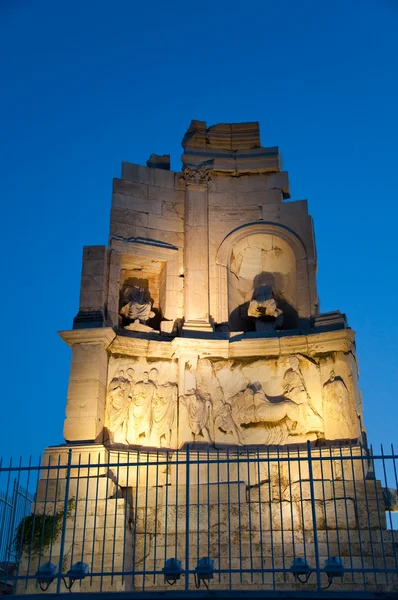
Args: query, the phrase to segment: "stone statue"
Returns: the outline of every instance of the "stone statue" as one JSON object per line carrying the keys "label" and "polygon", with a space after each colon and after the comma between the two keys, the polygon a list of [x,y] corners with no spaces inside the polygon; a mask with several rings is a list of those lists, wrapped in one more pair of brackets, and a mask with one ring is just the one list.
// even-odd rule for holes
{"label": "stone statue", "polygon": [[126,443],[127,429],[129,410],[131,399],[130,395],[131,391],[134,373],[133,369],[129,368],[126,373],[121,368],[117,374],[111,381],[108,387],[107,402],[107,419],[108,429],[110,433],[111,441],[115,443]]}
{"label": "stone statue", "polygon": [[175,425],[177,396],[177,385],[173,383],[168,382],[159,385],[157,381],[158,375],[157,369],[151,369],[149,376],[151,381],[156,385],[156,392],[153,397],[152,404],[152,420],[153,428],[152,430],[156,437],[156,443],[161,447],[161,440],[164,436],[166,448],[171,446],[171,438],[173,426]]}
{"label": "stone statue", "polygon": [[241,431],[237,424],[235,422],[232,413],[232,408],[230,403],[226,402],[219,408],[215,415],[214,425],[226,433],[232,433],[235,440],[238,445],[244,445],[245,441]]}
{"label": "stone statue", "polygon": [[155,313],[153,312],[148,290],[142,287],[135,286],[129,295],[129,301],[120,309],[120,314],[131,321],[136,325],[144,325],[145,327],[147,321],[155,316]]}
{"label": "stone statue", "polygon": [[252,299],[249,304],[248,311],[248,316],[255,319],[256,330],[264,330],[271,326],[278,329],[282,326],[283,318],[282,310],[277,307],[277,304],[272,292],[272,289],[269,285],[263,284],[255,287]]}
{"label": "stone statue", "polygon": [[145,435],[146,442],[150,438],[153,420],[152,411],[152,402],[156,392],[156,386],[153,382],[149,380],[149,376],[148,372],[144,372],[143,379],[134,385],[132,391],[132,398],[129,411],[129,419],[128,424],[127,439],[130,444],[138,444],[140,435]]}
{"label": "stone statue", "polygon": [[194,389],[190,389],[184,395],[180,396],[180,401],[187,408],[188,422],[194,441],[196,441],[196,436],[201,434],[207,442],[212,443],[212,438],[210,432],[210,428],[212,420],[212,404],[210,394],[206,393],[200,393]]}

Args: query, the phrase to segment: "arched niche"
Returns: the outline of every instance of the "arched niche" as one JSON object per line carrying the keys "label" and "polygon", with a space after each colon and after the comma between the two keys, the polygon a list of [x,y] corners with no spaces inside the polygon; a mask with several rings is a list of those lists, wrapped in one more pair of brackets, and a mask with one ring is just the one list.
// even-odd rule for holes
{"label": "arched niche", "polygon": [[218,323],[228,323],[233,331],[250,331],[250,320],[247,320],[247,306],[251,299],[255,287],[262,284],[269,285],[272,289],[285,316],[283,329],[292,329],[298,326],[299,319],[310,317],[310,303],[308,279],[307,257],[305,248],[299,237],[286,227],[272,223],[254,223],[233,231],[221,243],[216,256],[218,290],[218,313],[216,319]]}

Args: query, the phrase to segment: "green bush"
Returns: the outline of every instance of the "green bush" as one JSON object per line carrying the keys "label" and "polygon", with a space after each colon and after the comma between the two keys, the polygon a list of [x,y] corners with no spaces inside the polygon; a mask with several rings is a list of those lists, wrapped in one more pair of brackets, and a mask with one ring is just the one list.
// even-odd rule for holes
{"label": "green bush", "polygon": [[[31,514],[23,518],[16,528],[14,539],[14,545],[17,555],[21,556],[23,552],[29,552],[33,555],[38,554],[43,554],[58,537],[62,529],[64,510],[60,510],[54,514]],[[75,505],[75,499],[71,498],[68,502],[67,519],[72,518]]]}

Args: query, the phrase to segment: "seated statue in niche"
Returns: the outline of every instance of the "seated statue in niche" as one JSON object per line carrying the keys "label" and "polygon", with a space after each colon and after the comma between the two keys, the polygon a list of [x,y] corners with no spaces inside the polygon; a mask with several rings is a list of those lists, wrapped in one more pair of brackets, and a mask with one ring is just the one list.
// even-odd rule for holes
{"label": "seated statue in niche", "polygon": [[212,443],[212,437],[210,431],[212,420],[212,404],[210,394],[198,391],[194,389],[190,389],[184,395],[180,396],[180,401],[187,410],[188,423],[195,443],[197,435],[202,435],[206,442]]}
{"label": "seated statue in niche", "polygon": [[256,331],[263,331],[270,328],[279,329],[282,327],[283,321],[283,315],[282,310],[278,307],[275,299],[273,295],[272,287],[266,284],[262,284],[255,287],[252,299],[249,304],[248,309],[248,316],[255,319],[255,325]]}
{"label": "seated statue in niche", "polygon": [[147,321],[155,316],[152,306],[149,290],[143,287],[133,286],[133,287],[127,296],[128,302],[121,307],[120,311],[120,315],[131,322],[124,328],[136,331],[153,331],[153,329],[146,325]]}

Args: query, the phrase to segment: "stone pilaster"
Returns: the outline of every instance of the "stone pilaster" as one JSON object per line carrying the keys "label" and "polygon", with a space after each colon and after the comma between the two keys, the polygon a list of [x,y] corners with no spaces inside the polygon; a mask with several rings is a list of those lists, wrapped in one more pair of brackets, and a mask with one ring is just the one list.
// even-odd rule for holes
{"label": "stone pilaster", "polygon": [[184,170],[184,176],[186,183],[185,210],[185,231],[184,260],[185,264],[184,275],[185,303],[185,318],[184,331],[213,331],[209,316],[209,251],[208,228],[208,186],[211,166],[206,164],[197,166],[187,165]]}
{"label": "stone pilaster", "polygon": [[106,246],[88,246],[83,248],[83,255],[80,296],[79,311],[74,320],[73,325],[73,329],[79,329],[103,327],[109,324],[106,305],[108,270],[108,252]]}
{"label": "stone pilaster", "polygon": [[72,349],[72,358],[68,390],[68,395],[64,428],[64,437],[67,442],[86,441],[101,443],[103,438],[103,434],[106,388],[108,361],[107,348],[116,335],[111,328],[95,328],[60,332],[60,336]]}

